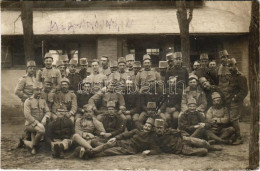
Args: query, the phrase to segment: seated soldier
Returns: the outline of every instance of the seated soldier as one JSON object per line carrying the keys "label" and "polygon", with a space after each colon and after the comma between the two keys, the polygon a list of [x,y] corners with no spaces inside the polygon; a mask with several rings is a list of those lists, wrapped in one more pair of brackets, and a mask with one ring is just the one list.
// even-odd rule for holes
{"label": "seated soldier", "polygon": [[79,156],[81,159],[85,151],[85,149],[90,150],[92,150],[91,139],[92,141],[95,137],[100,135],[100,133],[105,133],[105,128],[104,130],[103,124],[94,117],[93,106],[92,106],[89,104],[85,105],[84,106],[84,112],[82,116],[78,118],[77,119],[75,125],[75,133],[72,138],[72,141],[80,145],[81,149],[80,156]]}
{"label": "seated soldier", "polygon": [[54,98],[55,94],[52,83],[51,79],[48,76],[45,80],[44,78],[43,90],[41,96],[44,100],[45,99],[48,106],[51,111],[54,102]]}
{"label": "seated soldier", "polygon": [[29,148],[32,149],[31,154],[36,154],[39,147],[40,141],[44,135],[45,133],[45,129],[46,119],[51,117],[50,116],[50,112],[47,104],[45,100],[41,98],[42,84],[38,82],[37,82],[33,84],[33,95],[27,99],[25,100],[24,107],[24,115],[26,120],[25,125],[25,131],[31,133],[31,140],[33,141],[24,140],[20,139],[19,147],[21,147],[24,145]]}
{"label": "seated soldier", "polygon": [[192,137],[201,138],[203,139],[206,138],[206,129],[208,126],[209,125],[205,123],[205,116],[203,113],[196,110],[197,106],[196,99],[192,98],[191,98],[189,99],[188,100],[188,109],[179,116],[178,127],[180,130],[185,131]]}
{"label": "seated soldier", "polygon": [[138,120],[140,111],[140,103],[141,103],[140,99],[140,95],[136,89],[136,88],[133,81],[129,80],[127,80],[126,83],[124,94],[123,94],[125,102],[126,108],[122,110],[119,111],[120,116],[122,115],[125,117],[126,121],[126,126],[128,130],[133,130],[131,129],[135,128],[135,124]]}
{"label": "seated soldier", "polygon": [[219,147],[210,145],[207,141],[197,138],[191,137],[187,137],[186,135],[187,133],[174,129],[166,129],[165,126],[166,126],[164,120],[160,119],[156,119],[154,124],[155,128],[155,132],[154,139],[155,143],[159,146],[161,151],[165,153],[179,154],[188,155],[204,156],[208,154],[208,150],[223,150]]}
{"label": "seated soldier", "polygon": [[[89,105],[90,103],[93,107],[94,105],[94,110],[99,120],[102,115],[103,114],[107,113],[107,105],[108,101],[114,101],[116,105],[116,109],[124,108],[125,107],[125,103],[123,95],[114,91],[116,83],[117,82],[109,82],[106,88],[105,89],[100,91],[94,95],[89,99]],[[98,104],[101,103],[100,108],[97,109],[97,104]]]}
{"label": "seated soldier", "polygon": [[102,132],[100,135],[104,138],[103,139],[99,139],[99,141],[103,142],[109,138],[111,138],[123,132],[124,132],[125,128],[125,120],[123,120],[121,116],[117,113],[116,106],[115,102],[113,101],[108,101],[107,104],[107,113],[103,114],[100,119],[104,127],[106,132]]}
{"label": "seated soldier", "polygon": [[68,150],[72,143],[71,138],[74,133],[74,125],[72,121],[65,115],[63,114],[65,113],[63,109],[58,109],[56,113],[57,118],[48,124],[47,129],[47,141],[51,146],[52,156],[55,158],[64,158],[64,151],[67,150]]}
{"label": "seated soldier", "polygon": [[142,112],[139,117],[138,122],[136,122],[136,125],[137,129],[142,129],[143,126],[148,118],[154,118],[152,119],[159,118],[163,118],[163,116],[160,116],[158,112],[156,110],[157,106],[155,102],[148,102],[147,105],[147,112]]}
{"label": "seated soldier", "polygon": [[100,148],[92,153],[85,153],[84,157],[86,159],[90,157],[100,157],[104,156],[123,155],[131,155],[143,152],[143,154],[156,154],[160,152],[159,148],[157,147],[152,139],[153,131],[152,133],[153,124],[154,120],[151,118],[149,118],[144,125],[142,129],[142,130],[135,129],[129,132],[125,132],[116,136],[115,137],[110,139],[106,144],[101,145],[101,148]]}
{"label": "seated soldier", "polygon": [[235,129],[231,126],[228,125],[231,124],[231,123],[229,119],[229,113],[227,108],[223,106],[221,96],[218,92],[213,92],[212,95],[213,106],[211,106],[207,112],[206,117],[207,122],[210,124],[210,130],[207,131],[208,133],[209,138],[214,140],[218,142],[219,143],[231,144],[231,138],[230,140],[231,135],[235,133]]}
{"label": "seated soldier", "polygon": [[86,78],[81,84],[81,86],[82,90],[79,90],[76,95],[77,95],[77,103],[78,107],[77,109],[77,113],[75,117],[75,120],[81,116],[84,112],[83,111],[83,106],[87,104],[88,104],[89,99],[93,96],[93,93],[91,91],[91,84]]}
{"label": "seated soldier", "polygon": [[161,103],[162,103],[159,113],[161,112],[161,114],[160,115],[164,117],[168,126],[177,129],[178,125],[178,118],[180,110],[182,95],[182,93],[183,91],[177,87],[176,86],[176,77],[169,77],[169,88],[166,89],[166,94],[164,98]]}

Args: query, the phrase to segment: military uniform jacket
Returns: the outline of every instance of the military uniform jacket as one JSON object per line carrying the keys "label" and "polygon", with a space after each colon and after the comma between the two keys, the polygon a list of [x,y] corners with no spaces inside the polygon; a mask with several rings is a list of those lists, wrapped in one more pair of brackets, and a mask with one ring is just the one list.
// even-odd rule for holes
{"label": "military uniform jacket", "polygon": [[125,128],[125,122],[120,116],[116,115],[114,117],[110,117],[106,114],[102,115],[102,116],[100,120],[102,123],[104,127],[106,132],[112,134],[112,138],[113,137],[123,132],[124,132]]}
{"label": "military uniform jacket", "polygon": [[114,101],[116,104],[117,109],[121,106],[125,106],[125,101],[123,95],[118,93],[103,92],[99,91],[99,92],[92,96],[89,100],[89,104],[91,104],[95,106],[100,102],[101,99],[101,107],[98,109],[101,110],[107,109],[107,102],[110,101]]}
{"label": "military uniform jacket", "polygon": [[[174,76],[175,78],[177,75],[177,82],[181,82],[185,83],[186,86],[188,86],[188,80],[189,74],[187,68],[183,66],[175,66],[170,69],[166,71],[165,82],[166,84],[167,82],[168,81],[170,76]],[[182,84],[177,84],[178,88],[179,86],[180,85]]]}
{"label": "military uniform jacket", "polygon": [[88,70],[85,68],[81,69],[80,69],[78,73],[79,73],[80,77],[80,81],[83,81],[86,77],[90,75],[90,73],[86,71]]}
{"label": "military uniform jacket", "polygon": [[197,77],[198,75],[198,79],[202,77],[205,77],[208,81],[209,79],[209,82],[213,85],[218,85],[218,77],[217,72],[215,72],[206,67],[207,68],[199,68],[197,72],[196,73]]}
{"label": "military uniform jacket", "polygon": [[92,85],[92,87],[103,88],[105,86],[105,82],[107,78],[104,74],[100,73],[92,73],[88,78],[89,82],[90,81]]}
{"label": "military uniform jacket", "polygon": [[179,123],[179,129],[185,131],[190,134],[191,134],[197,129],[193,127],[198,124],[201,123],[205,123],[205,117],[203,113],[196,111],[193,113],[192,113],[187,110],[186,111],[182,113],[179,117],[178,125]]}
{"label": "military uniform jacket", "polygon": [[[210,124],[212,129],[216,128],[223,127],[225,127],[229,121],[229,113],[227,108],[225,107],[221,107],[223,108],[218,109],[213,106],[211,107],[210,107],[206,114],[206,122]],[[217,118],[217,122],[214,123],[212,119],[214,118]]]}
{"label": "military uniform jacket", "polygon": [[139,115],[140,111],[140,103],[141,103],[140,99],[140,95],[136,93],[133,94],[133,93],[129,94],[124,94],[124,97],[126,110],[129,110],[131,115],[138,113]]}
{"label": "military uniform jacket", "polygon": [[74,116],[77,111],[77,100],[76,96],[73,92],[69,91],[66,93],[64,93],[60,91],[56,93],[54,97],[54,103],[52,108],[52,112],[55,113],[57,112],[57,109],[64,109],[64,107],[70,112],[71,112]]}
{"label": "military uniform jacket", "polygon": [[98,135],[102,132],[105,132],[105,130],[102,123],[95,118],[93,117],[92,119],[88,119],[84,117],[80,117],[82,118],[78,118],[75,123],[75,133],[76,133],[82,136],[83,138],[83,133],[86,133],[94,135]]}
{"label": "military uniform jacket", "polygon": [[166,129],[163,135],[159,135],[155,134],[153,137],[155,142],[158,147],[159,145],[160,150],[165,153],[180,154],[182,150],[183,146],[183,141],[181,131],[173,129],[169,128],[171,129]]}
{"label": "military uniform jacket", "polygon": [[23,102],[33,94],[33,85],[36,81],[35,77],[31,77],[27,75],[24,76],[19,79],[19,80],[17,85],[15,89],[15,93]]}
{"label": "military uniform jacket", "polygon": [[234,98],[234,102],[241,103],[242,103],[245,97],[247,96],[248,92],[247,80],[245,76],[240,73],[239,71],[235,74],[231,74],[229,82],[227,98],[226,98],[228,103],[229,102]]}
{"label": "military uniform jacket", "polygon": [[221,96],[222,103],[224,104],[226,103],[225,100],[225,96],[222,92],[217,86],[213,85],[211,85],[209,90],[204,89],[204,92],[206,96],[207,102],[207,106],[206,110],[207,109],[212,106],[213,102],[212,103],[212,98],[211,96],[213,92],[218,92]]}
{"label": "military uniform jacket", "polygon": [[59,85],[61,80],[61,74],[59,70],[53,68],[49,69],[45,68],[42,68],[42,69],[38,71],[36,79],[39,82],[44,82],[45,78],[51,78],[54,88],[58,88]]}
{"label": "military uniform jacket", "polygon": [[74,133],[75,132],[74,127],[74,125],[70,119],[64,118],[57,118],[57,119],[49,123],[47,127],[47,131],[46,134],[51,140],[58,139],[62,140],[63,139],[70,139]]}
{"label": "military uniform jacket", "polygon": [[143,69],[141,69],[137,74],[135,80],[136,86],[141,87],[144,83],[148,83],[147,82],[152,80],[155,81],[161,81],[161,79],[160,74],[152,69],[148,71],[147,71]]}
{"label": "military uniform jacket", "polygon": [[116,71],[112,73],[108,76],[108,81],[112,82],[112,81],[116,80],[117,82],[120,81],[121,76],[119,72],[117,71]]}
{"label": "military uniform jacket", "polygon": [[155,154],[160,153],[160,150],[158,146],[154,143],[153,138],[153,132],[147,133],[142,130],[139,130],[135,129],[128,132],[125,132],[115,137],[117,140],[117,145],[128,151],[129,153],[136,154],[146,150],[150,150],[151,151],[150,154]]}
{"label": "military uniform jacket", "polygon": [[172,108],[176,108],[176,111],[180,111],[181,107],[182,93],[183,91],[180,89],[176,88],[176,91],[175,89],[171,90],[174,92],[169,92],[169,89],[166,89],[167,93],[166,91],[167,94],[165,94],[166,98],[166,99],[160,108],[161,111],[164,112],[165,112],[167,107]]}
{"label": "military uniform jacket", "polygon": [[140,94],[141,98],[141,110],[146,112],[147,110],[147,103],[150,102],[156,102],[157,105],[157,107],[159,102],[158,101],[160,97],[160,95],[158,94],[153,93],[149,94],[147,93],[145,94]]}
{"label": "military uniform jacket", "polygon": [[120,77],[120,82],[124,84],[125,84],[127,79],[128,79],[128,74],[125,72],[120,73],[119,71]]}
{"label": "military uniform jacket", "polygon": [[105,69],[101,67],[100,69],[100,73],[101,73],[107,77],[111,74],[111,72],[110,67],[109,67]]}
{"label": "military uniform jacket", "polygon": [[70,86],[69,89],[74,91],[75,92],[79,90],[80,86],[79,84],[81,80],[80,75],[79,73],[68,73],[67,79],[68,78],[70,82]]}
{"label": "military uniform jacket", "polygon": [[81,112],[83,108],[84,105],[88,104],[89,99],[94,95],[91,93],[87,93],[89,94],[82,92],[79,93],[78,91],[77,95],[77,99],[78,111],[80,111]]}
{"label": "military uniform jacket", "polygon": [[135,82],[135,76],[136,78],[135,73],[133,69],[131,70],[127,69],[129,70],[126,71],[128,79],[134,82]]}
{"label": "military uniform jacket", "polygon": [[27,98],[24,104],[24,111],[25,121],[26,119],[25,125],[33,125],[37,124],[37,123],[42,121],[43,117],[46,116],[48,118],[50,118],[51,113],[45,100],[41,98],[37,99],[32,96],[33,97]]}
{"label": "military uniform jacket", "polygon": [[181,111],[183,112],[187,110],[188,108],[188,107],[187,103],[189,98],[195,98],[197,102],[197,107],[198,105],[197,110],[198,110],[202,112],[204,112],[206,110],[207,104],[206,96],[204,92],[198,87],[197,87],[196,91],[191,91],[189,86],[185,89],[185,93],[183,93],[182,98],[181,107]]}

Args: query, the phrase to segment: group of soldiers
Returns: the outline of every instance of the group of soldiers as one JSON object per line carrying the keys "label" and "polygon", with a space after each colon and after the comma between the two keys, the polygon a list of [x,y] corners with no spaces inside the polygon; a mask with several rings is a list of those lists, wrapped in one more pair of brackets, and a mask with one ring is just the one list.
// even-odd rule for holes
{"label": "group of soldiers", "polygon": [[217,66],[216,61],[210,61],[207,53],[201,53],[199,62],[195,60],[192,73],[182,64],[182,52],[168,53],[165,61],[159,61],[159,68],[152,68],[150,55],[144,54],[142,63],[136,60],[132,53],[113,61],[107,56],[103,56],[98,60],[92,60],[89,68],[87,58],[82,58],[78,61],[73,59],[69,60],[67,55],[61,55],[54,67],[52,54],[46,53],[44,59],[45,67],[36,72],[36,66],[35,61],[28,61],[26,73],[19,81],[14,93],[20,98],[23,103],[25,122],[25,135],[20,139],[18,147],[28,147],[32,154],[36,154],[43,140],[50,145],[53,158],[64,158],[64,152],[70,149],[74,149],[73,156],[85,159],[101,156],[136,154],[141,152],[145,155],[157,154],[162,152],[167,153],[204,156],[211,150],[222,150],[217,144],[239,144],[243,143],[240,133],[239,120],[241,108],[244,99],[247,95],[248,90],[246,77],[238,71],[236,59],[229,56],[227,49],[219,52],[221,64]]}

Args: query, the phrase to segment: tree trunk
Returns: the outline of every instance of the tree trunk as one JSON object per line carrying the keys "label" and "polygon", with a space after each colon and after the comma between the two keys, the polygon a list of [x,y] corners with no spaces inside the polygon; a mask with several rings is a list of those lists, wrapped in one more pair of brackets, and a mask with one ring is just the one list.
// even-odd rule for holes
{"label": "tree trunk", "polygon": [[[176,1],[177,5],[177,16],[180,32],[181,45],[181,49],[183,57],[183,62],[188,68],[189,71],[190,69],[190,48],[189,29],[189,25],[192,18],[193,4],[193,2],[189,2],[189,4],[184,0],[180,0],[182,1]],[[189,5],[189,10],[188,12],[187,7]],[[188,14],[189,12],[189,16]]]}
{"label": "tree trunk", "polygon": [[35,60],[34,51],[34,43],[33,26],[33,2],[31,1],[24,1],[22,2],[21,11],[21,16],[23,28],[24,45],[24,49],[26,61],[31,60]]}
{"label": "tree trunk", "polygon": [[249,81],[250,93],[251,115],[250,134],[249,151],[249,169],[257,169],[259,166],[259,112],[259,79],[258,75],[259,67],[259,17],[259,3],[255,0],[253,2],[252,0],[251,15],[251,21],[249,31]]}

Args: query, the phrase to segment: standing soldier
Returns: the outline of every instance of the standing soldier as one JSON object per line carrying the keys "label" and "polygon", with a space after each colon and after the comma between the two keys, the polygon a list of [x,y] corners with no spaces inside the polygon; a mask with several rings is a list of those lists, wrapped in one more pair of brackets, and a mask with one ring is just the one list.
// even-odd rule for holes
{"label": "standing soldier", "polygon": [[157,83],[162,80],[161,79],[160,76],[158,72],[154,71],[155,70],[151,68],[151,59],[149,55],[147,54],[143,56],[143,63],[144,69],[140,70],[141,71],[137,73],[135,81],[137,87],[141,89],[143,85],[148,84],[146,83],[152,80],[155,83]]}
{"label": "standing soldier", "polygon": [[182,66],[182,53],[180,52],[175,52],[174,54],[173,63],[174,67],[170,68],[172,69],[168,71],[170,72],[167,72],[166,79],[165,79],[166,81],[164,82],[167,82],[170,76],[177,77],[177,82],[176,86],[179,88],[183,88],[183,85],[186,85],[184,86],[185,88],[188,84],[188,76],[189,78],[188,69],[187,71],[186,67]]}
{"label": "standing soldier", "polygon": [[59,70],[55,69],[52,67],[53,59],[52,54],[50,53],[46,53],[44,59],[45,68],[40,69],[38,72],[36,79],[39,82],[44,82],[44,79],[48,77],[49,78],[51,78],[53,84],[53,88],[58,89],[59,83],[60,85],[61,78],[61,74]]}
{"label": "standing soldier", "polygon": [[141,69],[141,62],[139,61],[135,61],[133,66],[135,77],[137,74]]}
{"label": "standing soldier", "polygon": [[200,65],[199,61],[194,61],[193,66],[193,71],[189,74],[197,75],[197,73],[200,67]]}
{"label": "standing soldier", "polygon": [[74,117],[77,111],[77,98],[75,94],[71,91],[69,91],[69,85],[70,83],[68,79],[67,78],[63,78],[60,84],[61,90],[55,94],[54,99],[54,103],[52,108],[53,116],[54,121],[57,117],[57,113],[59,109],[62,109],[68,119],[69,117],[74,124]]}
{"label": "standing soldier", "polygon": [[95,93],[102,89],[105,85],[105,83],[107,79],[107,77],[103,74],[99,72],[99,61],[94,59],[92,62],[92,68],[93,72],[87,79],[91,82],[92,86],[92,89],[94,92]]}
{"label": "standing soldier", "polygon": [[135,60],[135,56],[133,54],[129,54],[125,56],[127,69],[127,74],[130,80],[134,82],[135,80],[134,64]]}
{"label": "standing soldier", "polygon": [[110,65],[111,73],[108,77],[108,81],[111,82],[115,80],[118,82],[120,81],[120,73],[118,71],[118,62],[114,60],[111,60]]}
{"label": "standing soldier", "polygon": [[188,109],[188,99],[193,98],[195,98],[197,103],[197,106],[196,111],[205,112],[207,105],[207,101],[205,93],[203,91],[198,84],[198,77],[195,75],[190,75],[189,78],[189,85],[185,90],[185,94],[184,92],[182,96],[181,109],[182,113]]}
{"label": "standing soldier", "polygon": [[[94,111],[96,112],[98,120],[99,119],[100,119],[101,114],[103,114],[107,112],[107,105],[108,101],[114,101],[116,105],[116,109],[124,109],[125,107],[125,103],[123,95],[119,93],[114,92],[115,84],[117,83],[113,82],[109,82],[106,88],[105,92],[101,91],[100,91],[94,95],[89,99],[89,104],[93,105],[94,107]],[[98,110],[97,108],[97,104],[101,104],[100,108]]]}
{"label": "standing soldier", "polygon": [[232,144],[242,144],[243,142],[240,133],[239,121],[241,108],[243,105],[243,101],[247,95],[248,93],[247,79],[246,78],[242,73],[238,71],[236,59],[232,58],[228,60],[228,65],[230,73],[231,73],[228,88],[228,94],[226,98],[230,109],[230,119],[235,130],[236,138],[234,143]]}
{"label": "standing soldier", "polygon": [[[170,52],[171,53],[166,54],[166,59],[168,64],[166,72],[166,76],[168,78],[165,79],[168,79],[169,76],[170,78],[171,73],[170,75],[172,68],[173,70],[174,64],[173,60],[174,58],[174,53]],[[165,81],[167,82],[168,80]]]}
{"label": "standing soldier", "polygon": [[59,71],[60,71],[61,75],[62,78],[67,77],[66,69],[64,64],[63,61],[59,60],[56,62],[56,66]]}
{"label": "standing soldier", "polygon": [[63,55],[61,55],[60,58],[61,61],[63,61],[65,68],[66,75],[67,75],[69,71],[68,72],[69,59],[67,54]]}
{"label": "standing soldier", "polygon": [[21,100],[24,103],[25,100],[30,97],[33,93],[33,84],[36,82],[35,75],[34,76],[36,67],[35,61],[28,61],[27,64],[27,69],[26,72],[28,73],[20,78],[18,83],[15,89],[15,93]]}
{"label": "standing soldier", "polygon": [[110,57],[106,56],[102,55],[104,56],[101,56],[100,62],[101,60],[101,65],[102,67],[100,69],[100,73],[104,74],[107,78],[111,73],[111,71],[109,67],[109,58]]}
{"label": "standing soldier", "polygon": [[128,74],[126,72],[126,62],[125,57],[119,57],[118,60],[118,65],[120,77],[120,83],[125,85],[126,81],[128,78]]}
{"label": "standing soldier", "polygon": [[54,97],[55,93],[53,89],[52,82],[53,81],[49,78],[46,78],[44,81],[44,85],[42,94],[41,98],[42,96],[43,100],[44,98],[47,104],[49,109],[51,110],[54,102]]}
{"label": "standing soldier", "polygon": [[80,81],[84,81],[82,80],[84,79],[91,74],[88,72],[88,65],[87,58],[80,58],[80,68],[79,73],[80,77]]}
{"label": "standing soldier", "polygon": [[67,77],[69,80],[70,81],[70,85],[69,89],[75,92],[77,92],[79,90],[80,86],[80,84],[79,84],[81,79],[80,76],[80,74],[76,72],[77,62],[76,60],[72,59],[71,59],[69,63],[69,70],[68,77]]}
{"label": "standing soldier", "polygon": [[47,118],[50,118],[50,112],[47,104],[45,100],[41,98],[42,84],[37,82],[33,84],[33,95],[25,101],[24,106],[24,115],[26,120],[25,125],[25,129],[26,131],[31,133],[32,139],[32,141],[22,140],[20,140],[20,145],[24,144],[25,146],[30,148],[31,150],[32,148],[31,154],[36,154],[39,147],[40,141],[44,135],[45,133],[45,129],[44,127],[46,123]]}
{"label": "standing soldier", "polygon": [[219,66],[217,71],[219,83],[218,81],[218,87],[221,89],[225,96],[227,96],[229,83],[230,75],[230,73],[227,63],[229,56],[228,52],[226,51],[228,50],[224,50],[219,52],[219,55],[221,62],[220,66]]}
{"label": "standing soldier", "polygon": [[159,68],[160,74],[162,81],[165,81],[166,72],[167,68],[167,61],[159,61]]}

